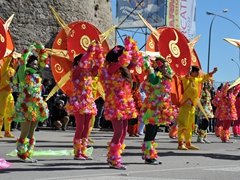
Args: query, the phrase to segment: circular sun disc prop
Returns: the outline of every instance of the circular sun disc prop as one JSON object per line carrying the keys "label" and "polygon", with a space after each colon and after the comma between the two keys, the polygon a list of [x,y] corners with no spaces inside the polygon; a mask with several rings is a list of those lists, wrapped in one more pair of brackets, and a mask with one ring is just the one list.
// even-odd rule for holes
{"label": "circular sun disc prop", "polygon": [[190,65],[191,67],[191,55],[185,36],[179,31],[174,28],[167,28],[162,31],[162,32],[159,37],[158,44],[159,49],[161,56],[162,56],[167,60],[174,72],[178,75],[184,75],[188,73],[189,67]]}
{"label": "circular sun disc prop", "polygon": [[6,32],[3,25],[3,22],[0,21],[0,58],[1,60],[4,56],[6,51],[7,43]]}
{"label": "circular sun disc prop", "polygon": [[71,60],[73,61],[73,60],[78,54],[82,54],[86,52],[88,47],[92,42],[92,41],[96,39],[99,41],[99,35],[95,27],[89,23],[88,22],[80,21],[72,27],[67,38],[67,49]]}

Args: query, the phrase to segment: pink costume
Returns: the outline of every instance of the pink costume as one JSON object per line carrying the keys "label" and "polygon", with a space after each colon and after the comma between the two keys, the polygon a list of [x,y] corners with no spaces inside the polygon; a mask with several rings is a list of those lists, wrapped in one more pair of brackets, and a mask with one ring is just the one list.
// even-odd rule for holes
{"label": "pink costume", "polygon": [[223,128],[221,120],[220,122],[219,119],[221,110],[220,101],[221,91],[219,90],[218,89],[215,93],[215,95],[212,101],[212,103],[216,108],[214,116],[216,119],[216,124],[215,128],[214,132],[215,130],[215,135],[218,137],[220,137],[220,135],[222,131]]}
{"label": "pink costume", "polygon": [[234,121],[232,128],[234,135],[235,136],[239,136],[240,134],[240,96],[237,96],[236,100],[235,105],[237,111],[238,119]]}
{"label": "pink costume", "polygon": [[221,108],[219,119],[221,121],[223,121],[224,126],[221,134],[220,137],[223,142],[228,142],[230,137],[230,133],[229,129],[232,122],[233,121],[238,120],[238,117],[236,107],[235,108],[236,97],[238,94],[240,89],[240,85],[236,86],[233,90],[229,89],[231,90],[228,89],[229,85],[229,83],[226,83],[223,87],[221,91],[222,92],[220,96],[220,104]]}
{"label": "pink costume", "polygon": [[[110,143],[108,143],[108,160],[109,166],[118,169],[125,168],[121,163],[121,154],[125,147],[123,143],[127,132],[128,124],[128,119],[137,118],[137,113],[131,91],[132,83],[122,76],[122,71],[121,67],[124,67],[126,69],[133,65],[137,65],[137,63],[142,63],[142,58],[139,52],[135,41],[134,41],[129,37],[127,37],[124,42],[125,42],[125,49],[121,48],[122,53],[119,53],[121,47],[119,46],[114,47],[108,54],[106,59],[107,61],[102,69],[102,73],[100,76],[101,82],[103,85],[106,94],[106,98],[104,104],[104,113],[106,120],[111,120],[113,125],[114,130],[114,134]],[[117,62],[110,62],[111,58],[108,59],[110,53],[113,56],[119,61]]]}
{"label": "pink costume", "polygon": [[76,123],[76,130],[74,138],[74,152],[75,156],[74,159],[90,159],[85,154],[87,146],[88,140],[88,134],[90,126],[92,115],[96,115],[97,111],[92,91],[93,89],[92,85],[93,77],[97,74],[98,70],[103,63],[104,59],[102,54],[103,50],[99,44],[94,43],[90,45],[86,53],[82,57],[79,62],[77,66],[73,67],[72,74],[72,79],[74,90],[66,106],[66,110],[67,110],[69,114],[74,114],[75,119]]}

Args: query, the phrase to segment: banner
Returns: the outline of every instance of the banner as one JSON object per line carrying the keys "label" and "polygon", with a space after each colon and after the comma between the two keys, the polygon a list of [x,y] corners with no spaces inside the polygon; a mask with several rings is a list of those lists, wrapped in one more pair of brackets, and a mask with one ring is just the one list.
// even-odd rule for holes
{"label": "banner", "polygon": [[195,22],[196,18],[196,0],[168,0],[167,3],[168,4],[167,6],[166,25],[174,27],[179,30],[187,37],[189,41],[191,41],[195,38],[196,30],[196,26]]}
{"label": "banner", "polygon": [[119,28],[137,28],[146,27],[142,21],[138,16],[136,13],[137,12],[145,19],[146,19],[149,24],[154,27],[160,27],[165,25],[165,15],[164,15],[166,11],[166,3],[163,3],[167,0],[117,0],[116,14],[117,24],[120,25]]}

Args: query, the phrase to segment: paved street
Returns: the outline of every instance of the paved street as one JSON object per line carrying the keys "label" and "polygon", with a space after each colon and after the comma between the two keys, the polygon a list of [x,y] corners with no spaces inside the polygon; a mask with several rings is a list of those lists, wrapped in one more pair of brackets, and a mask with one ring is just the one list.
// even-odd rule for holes
{"label": "paved street", "polygon": [[[201,148],[198,152],[191,150],[185,151],[177,150],[177,140],[173,140],[169,138],[167,133],[159,132],[157,138],[159,159],[164,163],[157,166],[144,164],[141,158],[141,144],[143,137],[127,137],[125,142],[127,146],[123,154],[123,164],[127,165],[127,170],[121,170],[109,169],[106,160],[106,143],[111,140],[112,132],[108,131],[102,131],[94,130],[91,137],[96,141],[88,145],[94,146],[93,155],[94,160],[90,161],[74,161],[72,156],[50,157],[35,157],[39,160],[36,164],[31,164],[20,162],[17,157],[10,157],[5,155],[14,150],[16,139],[0,139],[0,158],[4,158],[14,165],[8,169],[0,169],[0,180],[74,180],[78,179],[97,180],[108,180],[112,179],[121,180],[170,180],[191,179],[198,180],[203,179],[218,180],[222,179],[235,180],[239,180],[240,174],[240,138],[231,137],[231,143],[223,143],[211,133],[208,139],[213,142],[210,144],[201,144],[193,143]],[[35,150],[72,150],[72,140],[74,133],[73,127],[65,132],[54,131],[47,129],[36,133],[37,144]],[[14,131],[13,134],[19,137],[20,131]],[[196,137],[193,137],[193,142],[196,142]]]}

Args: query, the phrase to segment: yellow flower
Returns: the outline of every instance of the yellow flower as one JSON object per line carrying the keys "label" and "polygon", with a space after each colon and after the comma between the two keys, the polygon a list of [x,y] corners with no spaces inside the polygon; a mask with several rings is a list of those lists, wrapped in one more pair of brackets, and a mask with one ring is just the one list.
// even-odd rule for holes
{"label": "yellow flower", "polygon": [[163,76],[161,72],[159,70],[156,74],[157,77],[162,78]]}

